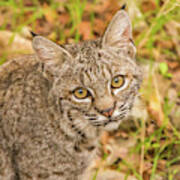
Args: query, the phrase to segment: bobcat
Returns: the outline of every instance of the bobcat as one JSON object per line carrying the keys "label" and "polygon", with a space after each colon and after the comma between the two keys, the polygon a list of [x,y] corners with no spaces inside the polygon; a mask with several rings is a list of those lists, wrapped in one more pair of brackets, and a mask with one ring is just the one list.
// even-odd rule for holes
{"label": "bobcat", "polygon": [[120,10],[115,15],[106,30],[102,38],[92,41],[88,41],[77,44],[72,44],[60,46],[45,38],[40,36],[34,36],[32,44],[35,53],[31,55],[27,55],[8,61],[0,67],[0,180],[39,180],[43,179],[52,180],[81,180],[84,172],[96,153],[98,140],[103,130],[111,131],[117,129],[119,125],[127,116],[133,105],[134,99],[137,95],[141,80],[141,71],[135,61],[135,48],[132,39],[131,23],[127,14],[124,10]]}

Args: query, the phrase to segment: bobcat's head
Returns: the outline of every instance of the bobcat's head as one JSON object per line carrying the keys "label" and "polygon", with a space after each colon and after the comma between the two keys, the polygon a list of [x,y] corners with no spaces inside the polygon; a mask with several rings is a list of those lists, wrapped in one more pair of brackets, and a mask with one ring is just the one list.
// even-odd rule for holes
{"label": "bobcat's head", "polygon": [[33,46],[38,58],[44,65],[46,73],[48,72],[53,75],[53,83],[52,92],[58,103],[63,117],[63,118],[68,120],[63,123],[81,133],[86,134],[86,130],[90,132],[92,128],[96,127],[108,130],[112,130],[118,127],[122,120],[126,118],[133,104],[134,99],[137,95],[141,80],[141,75],[140,70],[135,61],[135,54],[136,50],[132,40],[132,33],[131,24],[128,15],[124,10],[120,10],[113,18],[101,39],[94,41],[89,41],[74,45],[66,45],[62,47],[40,36],[36,36],[33,41]]}

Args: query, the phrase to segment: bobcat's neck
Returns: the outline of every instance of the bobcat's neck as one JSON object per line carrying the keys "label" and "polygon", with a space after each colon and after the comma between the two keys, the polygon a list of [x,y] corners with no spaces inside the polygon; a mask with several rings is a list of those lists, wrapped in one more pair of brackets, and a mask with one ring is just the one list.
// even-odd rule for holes
{"label": "bobcat's neck", "polygon": [[[69,115],[70,110],[66,107],[62,107],[64,106],[60,103],[61,100],[52,93],[48,98],[49,103],[49,107],[51,107],[48,114],[53,114],[53,119],[54,124],[59,130],[65,139],[66,140],[73,146],[74,150],[78,152],[85,150],[91,151],[92,150],[96,147],[101,133],[100,129],[91,125],[84,119],[71,119],[70,114]],[[48,117],[48,119],[52,118],[52,117]]]}
{"label": "bobcat's neck", "polygon": [[86,130],[86,128],[82,130],[79,129],[74,126],[73,123],[69,123],[69,120],[67,119],[62,118],[60,121],[60,127],[61,131],[67,140],[71,141],[72,144],[75,151],[80,152],[84,150],[86,150],[90,151],[95,149],[97,145],[99,139],[100,133],[101,131],[94,127],[89,126]]}

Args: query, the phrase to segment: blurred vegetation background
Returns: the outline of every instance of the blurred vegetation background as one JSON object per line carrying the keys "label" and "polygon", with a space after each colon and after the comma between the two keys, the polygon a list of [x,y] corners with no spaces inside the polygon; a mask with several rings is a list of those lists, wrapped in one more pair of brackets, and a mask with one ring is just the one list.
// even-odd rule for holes
{"label": "blurred vegetation background", "polygon": [[132,21],[134,41],[137,48],[137,60],[142,68],[144,76],[144,81],[140,93],[140,101],[138,100],[132,113],[132,117],[130,122],[122,124],[118,131],[111,134],[105,133],[102,138],[101,143],[103,155],[95,164],[93,168],[94,172],[90,174],[90,179],[104,180],[108,179],[117,180],[180,180],[180,78],[180,0],[71,0],[0,0],[0,65],[9,59],[24,54],[33,53],[31,45],[32,37],[30,31],[44,36],[60,44],[67,43],[74,43],[85,40],[91,39],[95,39],[101,36],[112,16],[126,3],[126,9]]}

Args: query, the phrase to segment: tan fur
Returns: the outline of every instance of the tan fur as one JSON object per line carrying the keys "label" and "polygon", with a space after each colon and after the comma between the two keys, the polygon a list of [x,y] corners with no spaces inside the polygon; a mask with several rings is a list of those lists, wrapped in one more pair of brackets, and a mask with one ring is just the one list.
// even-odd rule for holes
{"label": "tan fur", "polygon": [[[126,119],[133,104],[134,99],[137,95],[141,80],[141,73],[134,59],[135,52],[135,48],[132,42],[131,25],[126,12],[122,10],[116,14],[107,29],[104,36],[100,39],[95,41],[89,41],[77,44],[65,45],[61,47],[50,41],[40,36],[34,37],[33,42],[34,54],[11,60],[0,67],[0,163],[0,179],[7,180],[26,180],[30,179],[37,180],[45,179],[52,180],[79,180],[90,163],[96,152],[98,140],[101,133],[104,129],[110,131],[118,128],[119,124]],[[125,85],[118,89],[111,89],[111,80],[118,75],[124,76],[125,81]],[[86,88],[89,92],[89,96],[84,99],[78,99],[73,95],[73,91],[80,87]]]}

